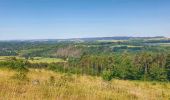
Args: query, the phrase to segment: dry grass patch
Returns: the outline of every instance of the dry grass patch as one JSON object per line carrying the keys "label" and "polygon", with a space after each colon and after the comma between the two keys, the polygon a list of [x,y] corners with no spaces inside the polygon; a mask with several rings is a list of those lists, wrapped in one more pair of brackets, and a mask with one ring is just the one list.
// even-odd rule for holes
{"label": "dry grass patch", "polygon": [[113,80],[110,82],[103,81],[100,77],[84,76],[66,74],[56,73],[51,71],[36,69],[30,69],[30,70],[27,75],[29,79],[29,81],[22,81],[14,79],[11,78],[11,76],[15,75],[15,71],[5,70],[0,70],[0,90],[1,88],[0,95],[0,100],[69,100],[121,100],[154,100],[166,100],[170,99],[170,85],[169,83],[147,82],[129,81],[121,80]]}

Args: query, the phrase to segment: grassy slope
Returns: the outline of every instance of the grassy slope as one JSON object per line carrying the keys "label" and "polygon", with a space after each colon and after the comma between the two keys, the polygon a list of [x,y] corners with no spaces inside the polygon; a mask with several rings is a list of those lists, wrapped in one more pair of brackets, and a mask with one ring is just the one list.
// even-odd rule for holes
{"label": "grassy slope", "polygon": [[[135,81],[115,80],[117,79],[110,81],[112,82],[104,82],[101,78],[97,77],[86,76],[66,75],[49,71],[43,70],[39,70],[31,69],[27,76],[28,76],[29,80],[30,81],[21,81],[14,79],[10,78],[17,72],[1,69],[0,72],[0,100],[24,100],[22,99],[31,100],[47,100],[62,100],[66,99],[73,100],[85,100],[83,99],[98,100],[109,99],[109,100],[113,99],[120,100],[128,100],[126,99],[133,100],[166,100],[170,99],[170,83],[140,82]],[[37,84],[34,83],[33,80],[39,80],[39,83]],[[49,77],[53,76],[55,78],[54,79]]]}

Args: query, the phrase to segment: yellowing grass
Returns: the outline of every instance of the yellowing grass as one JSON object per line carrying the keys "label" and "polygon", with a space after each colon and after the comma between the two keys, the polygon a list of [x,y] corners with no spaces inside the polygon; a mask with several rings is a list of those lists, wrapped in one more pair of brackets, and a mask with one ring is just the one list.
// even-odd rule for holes
{"label": "yellowing grass", "polygon": [[[52,58],[38,57],[33,57],[33,59],[29,59],[28,61],[32,63],[53,63],[62,62],[66,62],[62,59],[58,58]],[[4,61],[8,60],[12,57],[15,57],[17,59],[26,59],[24,57],[14,56],[0,56],[0,61]]]}
{"label": "yellowing grass", "polygon": [[38,57],[34,57],[33,60],[29,60],[29,62],[34,63],[53,63],[62,62],[66,62],[62,59],[58,58],[50,58]]}
{"label": "yellowing grass", "polygon": [[[17,72],[6,70],[0,70],[0,100],[166,100],[170,99],[170,84],[168,83],[143,82],[132,81],[118,80],[113,80],[110,82],[106,82],[101,79],[102,78],[97,77],[85,76],[71,75],[67,75],[59,73],[55,73],[51,71],[34,69],[30,69],[30,70],[27,76],[29,79],[29,81],[21,81],[14,79],[10,78]],[[34,81],[38,82],[35,85]]]}

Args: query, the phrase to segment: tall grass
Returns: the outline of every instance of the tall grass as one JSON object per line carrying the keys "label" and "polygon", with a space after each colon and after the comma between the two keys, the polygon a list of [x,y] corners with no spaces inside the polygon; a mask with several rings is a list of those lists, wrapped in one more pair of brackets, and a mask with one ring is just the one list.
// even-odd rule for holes
{"label": "tall grass", "polygon": [[3,69],[5,70],[0,70],[0,100],[166,100],[170,99],[170,83],[150,82],[131,81],[121,80],[117,80],[115,79],[109,82],[105,81],[104,81],[99,77],[91,76],[83,75],[85,76],[68,74],[54,73],[54,72],[41,69],[29,69],[29,71],[27,74],[27,79],[28,77],[30,81],[18,80],[12,77],[17,73],[15,71],[7,70]]}

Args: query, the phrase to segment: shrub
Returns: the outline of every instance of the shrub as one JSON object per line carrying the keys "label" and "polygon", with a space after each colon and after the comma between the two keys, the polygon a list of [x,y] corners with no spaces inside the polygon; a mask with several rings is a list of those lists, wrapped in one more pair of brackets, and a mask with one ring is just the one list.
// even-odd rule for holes
{"label": "shrub", "polygon": [[102,78],[105,80],[110,81],[111,80],[113,76],[112,77],[112,72],[108,70],[104,70],[102,74]]}

